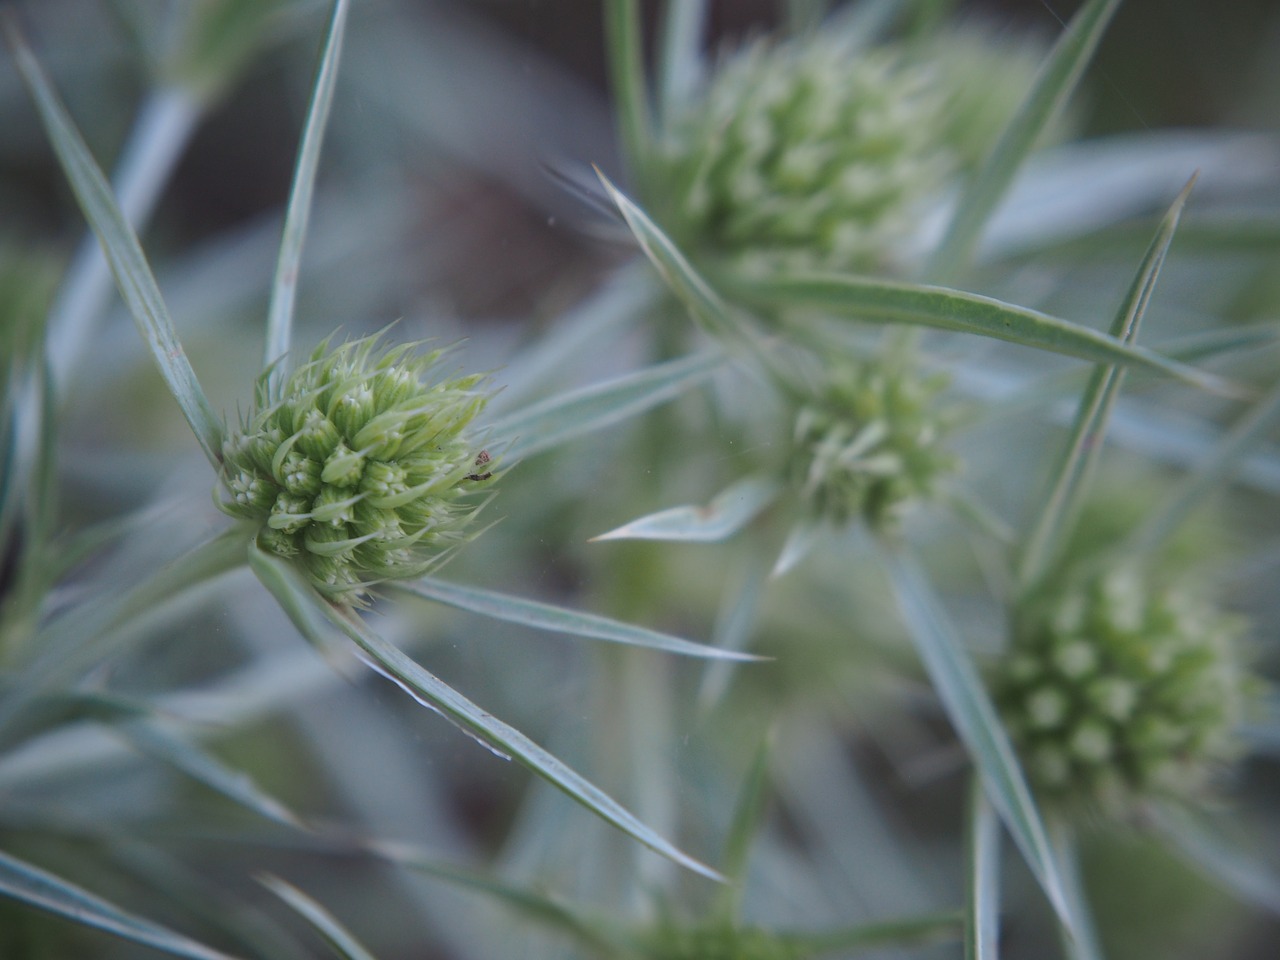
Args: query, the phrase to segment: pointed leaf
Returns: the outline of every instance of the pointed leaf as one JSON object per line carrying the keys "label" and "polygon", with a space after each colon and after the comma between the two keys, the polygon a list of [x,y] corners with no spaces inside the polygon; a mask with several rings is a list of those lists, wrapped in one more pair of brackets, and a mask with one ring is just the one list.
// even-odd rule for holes
{"label": "pointed leaf", "polygon": [[484,616],[541,630],[566,633],[570,635],[709,659],[752,661],[762,659],[752,655],[696,643],[674,636],[604,617],[500,593],[448,582],[430,576],[413,581],[389,583],[384,586],[388,589],[441,603]]}
{"label": "pointed leaf", "polygon": [[999,880],[999,862],[1000,838],[998,818],[985,793],[980,778],[974,777],[971,786],[966,844],[969,872],[965,940],[965,960],[997,960],[998,949],[1000,889]]}
{"label": "pointed leaf", "polygon": [[301,822],[286,806],[259,787],[248,774],[231,768],[201,746],[177,735],[154,723],[134,722],[114,725],[114,731],[141,752],[170,765],[249,810],[269,820],[291,827],[301,827]]}
{"label": "pointed leaf", "polygon": [[258,876],[259,882],[273,892],[311,925],[333,949],[336,954],[346,960],[374,960],[374,956],[362,946],[329,911],[302,891],[278,877],[271,875]]}
{"label": "pointed leaf", "polygon": [[764,281],[726,280],[727,289],[752,303],[771,308],[814,307],[866,322],[899,323],[974,334],[1099,363],[1112,363],[1161,372],[1197,387],[1225,395],[1238,394],[1238,388],[1213,375],[1188,366],[1141,347],[1127,345],[1092,328],[984,296],[946,288],[840,275],[811,273],[778,276]]}
{"label": "pointed leaf", "polygon": [[[1018,571],[1020,588],[1026,590],[1046,574],[1058,550],[1068,537],[1081,503],[1086,496],[1101,453],[1112,410],[1124,380],[1124,370],[1111,363],[1096,368],[1083,395],[1066,445],[1051,475],[1052,485],[1025,545]],[[1111,328],[1111,335],[1126,344],[1134,343],[1188,195],[1196,181],[1193,176],[1166,215],[1148,249]]]}
{"label": "pointed leaf", "polygon": [[138,239],[120,211],[108,183],[79,134],[48,79],[10,16],[0,21],[21,74],[35,102],[52,145],[87,221],[100,241],[122,297],[165,380],[211,464],[217,469],[221,461],[222,427],[199,384],[182,347]]}
{"label": "pointed leaf", "polygon": [[637,519],[605,533],[592,538],[592,542],[629,539],[659,540],[673,542],[717,543],[724,541],[740,531],[777,498],[782,485],[770,478],[749,477],[735,483],[714,497],[707,506],[683,506],[666,509]]}
{"label": "pointed leaf", "polygon": [[616,424],[672,399],[709,377],[726,359],[722,354],[708,352],[688,356],[646,368],[642,371],[545,400],[497,419],[490,424],[490,432],[499,441],[508,440],[503,458],[514,461]]}
{"label": "pointed leaf", "polygon": [[926,267],[924,275],[934,283],[948,283],[964,268],[982,229],[1001,200],[1035,142],[1073,91],[1119,4],[1119,0],[1090,0],[1076,15],[1054,47],[1022,104],[1009,122],[980,170],[964,191],[943,238]]}
{"label": "pointed leaf", "polygon": [[[335,0],[324,48],[313,84],[313,91],[298,155],[288,203],[268,314],[264,362],[264,369],[279,361],[289,351],[299,272],[323,138],[332,104],[350,0]],[[279,377],[278,368],[271,373]]]}
{"label": "pointed leaf", "polygon": [[782,577],[804,561],[818,544],[820,536],[826,527],[819,519],[807,518],[795,522],[788,533],[778,557],[770,573],[771,578]]}
{"label": "pointed leaf", "polygon": [[600,817],[654,851],[695,872],[716,880],[722,879],[715,871],[694,859],[652,831],[616,801],[517,730],[480,708],[407,656],[402,650],[367,628],[355,613],[331,606],[316,594],[288,562],[255,546],[250,547],[250,566],[279,601],[298,629],[311,642],[323,645],[328,629],[326,620],[344,632],[365,655],[366,662],[423,704],[441,714],[503,757],[513,758]]}
{"label": "pointed leaf", "polygon": [[119,908],[105,900],[47,871],[0,852],[0,893],[59,916],[174,955],[199,960],[230,960],[227,955]]}
{"label": "pointed leaf", "polygon": [[897,603],[926,671],[952,723],[965,746],[992,802],[1064,925],[1071,927],[1073,921],[1063,886],[1061,872],[1040,812],[1028,787],[1013,748],[971,660],[916,563],[897,550],[885,549],[881,553]]}
{"label": "pointed leaf", "polygon": [[686,307],[694,319],[708,333],[727,344],[742,348],[767,369],[778,370],[779,355],[737,309],[726,303],[672,241],[644,211],[619,190],[601,173],[597,171],[603,185],[621,213],[644,253],[672,292]]}
{"label": "pointed leaf", "polygon": [[701,50],[707,11],[707,0],[682,0],[677,3],[667,3],[663,11],[662,38],[658,68],[658,93],[662,122],[667,125],[677,115],[697,89],[702,77],[702,63]]}
{"label": "pointed leaf", "polygon": [[1104,955],[1088,902],[1080,871],[1077,845],[1073,832],[1064,823],[1055,824],[1052,840],[1062,872],[1064,887],[1075,923],[1071,929],[1064,928],[1060,929],[1063,951],[1068,960],[1104,960]]}

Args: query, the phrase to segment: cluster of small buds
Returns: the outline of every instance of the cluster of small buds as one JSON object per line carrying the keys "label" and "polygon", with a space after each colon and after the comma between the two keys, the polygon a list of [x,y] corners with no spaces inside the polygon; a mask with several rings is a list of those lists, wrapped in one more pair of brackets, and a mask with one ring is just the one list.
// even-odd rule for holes
{"label": "cluster of small buds", "polygon": [[664,194],[654,205],[679,244],[732,260],[743,272],[784,268],[874,272],[890,270],[917,230],[922,210],[936,195],[957,162],[940,134],[946,128],[945,93],[928,63],[909,60],[905,47],[856,48],[839,30],[769,46],[754,44],[727,61],[716,73],[703,97],[672,125],[666,144]]}
{"label": "cluster of small buds", "polygon": [[1253,680],[1236,657],[1243,620],[1220,612],[1196,594],[1190,581],[1157,589],[1142,568],[1124,563],[1074,586],[1061,585],[1030,602],[1018,621],[1013,643],[995,677],[994,696],[1023,759],[1028,776],[1044,803],[1071,813],[1117,817],[1136,811],[1144,802],[1162,797],[1192,799],[1204,793],[1214,774],[1236,756],[1235,730],[1243,716]]}
{"label": "cluster of small buds", "polygon": [[934,495],[942,478],[956,471],[957,460],[941,446],[956,421],[954,410],[936,402],[947,383],[946,375],[921,376],[907,361],[839,360],[818,393],[801,404],[793,420],[791,482],[811,515],[840,526],[860,516],[875,529],[891,529],[911,507]]}
{"label": "cluster of small buds", "polygon": [[277,388],[267,373],[259,380],[254,407],[224,442],[222,479],[226,494],[220,505],[231,515],[261,523],[257,541],[264,549],[294,560],[322,593],[337,603],[357,603],[370,586],[382,581],[422,575],[467,536],[466,528],[478,507],[467,499],[491,477],[488,452],[478,450],[463,432],[487,401],[476,388],[483,378],[477,375],[433,383],[427,379],[441,351],[415,355],[413,343],[382,351],[377,336],[344,344],[331,351],[325,342]]}

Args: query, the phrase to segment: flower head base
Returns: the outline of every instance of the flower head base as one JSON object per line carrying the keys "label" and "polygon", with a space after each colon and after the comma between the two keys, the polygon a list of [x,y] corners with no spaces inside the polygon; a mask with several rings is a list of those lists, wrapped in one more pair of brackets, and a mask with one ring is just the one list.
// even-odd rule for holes
{"label": "flower head base", "polygon": [[276,390],[266,374],[258,381],[254,407],[225,441],[222,480],[227,495],[220,504],[227,513],[261,523],[258,540],[263,548],[296,561],[319,591],[337,602],[354,603],[376,582],[423,574],[466,537],[465,527],[479,508],[467,499],[490,478],[489,457],[463,434],[487,400],[476,388],[483,377],[471,376],[430,384],[426,378],[442,352],[412,356],[413,344],[380,351],[377,337],[347,343],[329,352],[327,341]]}
{"label": "flower head base", "polygon": [[940,447],[956,418],[935,401],[948,382],[944,375],[920,378],[908,362],[840,360],[818,395],[801,404],[793,422],[791,481],[811,515],[841,526],[860,516],[876,529],[892,528],[913,505],[933,494],[942,478],[956,470],[956,459]]}
{"label": "flower head base", "polygon": [[1061,586],[1028,604],[995,683],[995,697],[1019,748],[1029,777],[1044,801],[1067,810],[1116,816],[1135,810],[1142,802],[1160,797],[1191,799],[1204,791],[1215,771],[1234,758],[1238,748],[1232,736],[1244,714],[1252,682],[1234,652],[1244,625],[1239,618],[1223,614],[1198,597],[1187,578],[1163,589],[1152,584],[1149,574],[1135,566],[1123,565],[1066,588]]}
{"label": "flower head base", "polygon": [[945,95],[928,63],[912,63],[900,48],[858,49],[837,31],[767,47],[758,43],[732,58],[718,71],[703,99],[675,124],[668,142],[665,184],[668,194],[655,200],[677,242],[734,260],[745,271],[775,268],[881,271],[892,267],[903,245],[916,232],[921,206],[934,197],[956,162],[943,140]]}

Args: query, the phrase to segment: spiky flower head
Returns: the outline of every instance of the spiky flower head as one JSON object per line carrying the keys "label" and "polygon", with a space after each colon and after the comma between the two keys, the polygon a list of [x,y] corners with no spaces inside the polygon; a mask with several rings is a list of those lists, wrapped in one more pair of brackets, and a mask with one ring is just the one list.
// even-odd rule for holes
{"label": "spiky flower head", "polygon": [[258,542],[265,549],[295,561],[316,588],[337,603],[354,603],[377,582],[423,574],[467,537],[466,528],[478,508],[470,496],[490,479],[489,457],[464,431],[486,403],[479,374],[435,382],[429,378],[442,352],[415,353],[415,343],[383,349],[377,336],[330,347],[325,341],[276,388],[267,372],[258,382],[254,405],[223,444],[224,511],[259,523]]}
{"label": "spiky flower head", "polygon": [[993,693],[1021,754],[1028,775],[1044,802],[1071,814],[1122,816],[1157,798],[1194,799],[1203,795],[1213,776],[1239,753],[1234,736],[1254,686],[1237,653],[1244,622],[1220,611],[1205,598],[1197,580],[1187,576],[1163,583],[1138,564],[1122,563],[1081,579],[1070,576],[1044,589],[1019,612],[1012,645],[1000,666]]}
{"label": "spiky flower head", "polygon": [[906,358],[837,359],[818,391],[800,403],[793,421],[792,454],[789,459],[792,485],[811,515],[839,526],[860,517],[879,530],[894,526],[911,507],[934,494],[943,478],[956,470],[957,460],[942,445],[957,419],[954,407],[945,407],[937,401],[948,380],[944,375],[922,376]]}
{"label": "spiky flower head", "polygon": [[910,60],[905,46],[859,47],[839,30],[770,45],[756,43],[729,59],[716,72],[702,98],[674,122],[669,132],[661,193],[652,203],[677,241],[691,249],[727,258],[746,271],[781,267],[866,272],[893,269],[906,242],[916,233],[920,216],[957,163],[943,138],[945,93],[928,63]]}

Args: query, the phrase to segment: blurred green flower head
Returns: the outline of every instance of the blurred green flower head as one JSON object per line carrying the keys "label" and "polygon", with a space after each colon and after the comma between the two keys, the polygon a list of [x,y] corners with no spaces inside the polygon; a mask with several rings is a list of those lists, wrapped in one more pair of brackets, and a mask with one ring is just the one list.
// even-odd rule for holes
{"label": "blurred green flower head", "polygon": [[892,267],[904,243],[916,231],[922,206],[935,195],[957,163],[954,154],[939,138],[945,124],[943,92],[927,64],[912,63],[896,45],[857,50],[838,31],[770,46],[758,42],[728,60],[714,76],[703,98],[673,124],[666,158],[667,228],[685,245],[734,260],[744,271],[776,268],[880,271]]}
{"label": "blurred green flower head", "polygon": [[1202,597],[1199,584],[1187,575],[1162,585],[1137,564],[1121,564],[1082,580],[1062,580],[1026,605],[995,685],[995,697],[1021,751],[1029,777],[1045,800],[1072,811],[1121,817],[1156,797],[1193,800],[1203,795],[1214,774],[1238,755],[1235,730],[1245,715],[1255,683],[1236,653],[1245,625],[1241,618],[1223,613]]}
{"label": "blurred green flower head", "polygon": [[793,420],[791,482],[812,516],[840,525],[862,516],[874,529],[892,528],[912,506],[933,495],[942,479],[956,470],[957,459],[941,446],[956,421],[954,408],[947,408],[936,402],[948,379],[943,375],[921,377],[908,360],[839,359],[816,394],[800,404]]}
{"label": "blurred green flower head", "polygon": [[428,378],[442,351],[414,355],[415,343],[382,350],[377,336],[343,344],[330,352],[327,340],[276,389],[269,371],[258,380],[254,407],[225,441],[222,480],[227,497],[220,504],[228,514],[259,522],[258,544],[278,555],[294,559],[315,587],[335,602],[356,603],[374,583],[424,574],[467,538],[466,529],[479,507],[469,498],[491,478],[489,455],[466,436],[466,429],[488,399],[477,387],[484,377],[475,375],[431,383]]}

